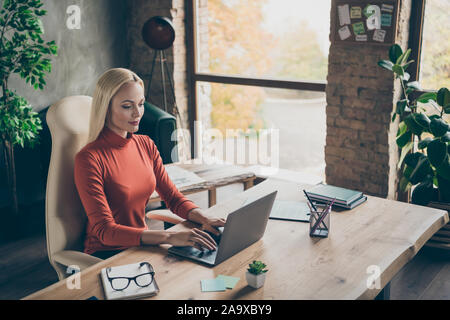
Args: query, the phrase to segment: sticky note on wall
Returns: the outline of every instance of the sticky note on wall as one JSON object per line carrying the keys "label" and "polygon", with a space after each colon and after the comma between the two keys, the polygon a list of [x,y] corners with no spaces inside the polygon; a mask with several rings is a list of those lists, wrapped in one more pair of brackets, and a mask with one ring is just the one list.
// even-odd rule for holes
{"label": "sticky note on wall", "polygon": [[373,40],[380,42],[384,42],[385,37],[386,33],[386,31],[384,30],[379,29],[375,30],[373,37]]}
{"label": "sticky note on wall", "polygon": [[362,18],[362,8],[358,6],[352,6],[350,11],[350,15],[351,19],[355,19]]}
{"label": "sticky note on wall", "polygon": [[394,6],[393,5],[383,4],[382,3],[381,11],[383,11],[392,13],[394,9]]}
{"label": "sticky note on wall", "polygon": [[390,27],[392,23],[392,15],[390,14],[382,14],[381,17],[381,26],[383,26]]}
{"label": "sticky note on wall", "polygon": [[365,32],[365,30],[363,22],[357,22],[352,25],[353,29],[353,30],[356,36],[357,35],[364,34]]}
{"label": "sticky note on wall", "polygon": [[347,4],[339,6],[338,7],[338,14],[340,23],[340,27],[341,26],[352,23],[351,22],[350,19],[349,9],[349,5]]}
{"label": "sticky note on wall", "polygon": [[343,27],[338,30],[339,35],[341,40],[344,40],[350,37],[351,35],[351,34],[350,30],[348,26],[345,26]]}
{"label": "sticky note on wall", "polygon": [[359,35],[356,35],[355,40],[360,42],[367,41],[368,37],[367,38],[367,34],[363,34]]}

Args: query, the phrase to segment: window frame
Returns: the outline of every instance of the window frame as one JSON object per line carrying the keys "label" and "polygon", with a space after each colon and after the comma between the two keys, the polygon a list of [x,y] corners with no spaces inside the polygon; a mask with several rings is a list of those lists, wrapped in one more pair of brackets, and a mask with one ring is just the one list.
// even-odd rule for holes
{"label": "window frame", "polygon": [[[194,132],[195,121],[198,121],[197,88],[197,82],[208,82],[238,85],[287,89],[322,92],[325,92],[327,81],[306,81],[288,80],[272,77],[251,77],[236,75],[226,75],[222,74],[197,72],[198,58],[197,23],[196,4],[198,0],[185,0],[186,26],[187,54],[187,76],[189,92],[188,104],[189,124],[190,132]],[[195,139],[194,135],[191,134],[191,158],[197,154]]]}
{"label": "window frame", "polygon": [[[310,91],[325,92],[327,81],[305,81],[287,80],[271,77],[249,77],[234,75],[229,75],[197,72],[198,59],[197,22],[197,0],[185,0],[186,26],[187,62],[187,77],[189,93],[188,102],[189,126],[191,133],[194,132],[195,121],[198,121],[197,88],[197,82],[210,82],[228,84],[253,86]],[[412,2],[410,20],[410,30],[408,42],[408,47],[411,48],[411,57],[415,62],[410,65],[409,72],[411,76],[409,81],[419,81],[420,75],[420,68],[422,48],[424,20],[426,0],[416,0]],[[195,135],[191,134],[191,157],[196,154],[194,136]],[[413,97],[414,99],[426,92],[431,92],[426,90],[423,90],[414,92]]]}
{"label": "window frame", "polygon": [[[414,60],[414,63],[411,64],[408,71],[410,74],[410,81],[420,81],[420,74],[421,60],[423,37],[424,23],[426,0],[415,0],[417,1],[412,1],[410,23],[410,30],[408,42],[408,47],[411,48],[411,52],[410,59]],[[411,98],[416,99],[424,93],[432,91],[430,90],[422,90],[418,91],[414,91]]]}

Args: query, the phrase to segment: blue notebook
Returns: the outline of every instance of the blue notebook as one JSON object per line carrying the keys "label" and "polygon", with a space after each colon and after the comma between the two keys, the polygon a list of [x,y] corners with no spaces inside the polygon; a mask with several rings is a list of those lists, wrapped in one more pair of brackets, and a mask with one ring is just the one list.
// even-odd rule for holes
{"label": "blue notebook", "polygon": [[344,188],[323,184],[319,184],[306,191],[309,197],[313,200],[324,202],[334,200],[332,199],[336,198],[335,203],[340,205],[349,206],[353,202],[362,198],[363,194],[362,192]]}

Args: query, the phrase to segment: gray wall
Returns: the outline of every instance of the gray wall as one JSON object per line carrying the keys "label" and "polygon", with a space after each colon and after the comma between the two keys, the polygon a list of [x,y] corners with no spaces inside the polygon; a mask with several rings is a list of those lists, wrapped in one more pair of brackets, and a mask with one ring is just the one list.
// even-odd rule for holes
{"label": "gray wall", "polygon": [[[42,19],[45,31],[44,37],[45,41],[55,40],[59,48],[58,56],[52,58],[52,72],[45,78],[47,85],[43,91],[35,90],[17,75],[10,76],[9,89],[15,90],[20,95],[24,96],[32,106],[34,110],[38,112],[62,98],[71,95],[92,95],[98,78],[103,72],[112,67],[128,67],[127,22],[127,0],[43,0],[44,5],[42,8],[48,11],[47,15]],[[45,193],[46,170],[41,165],[41,157],[46,157],[48,152],[39,146],[34,149],[15,147],[17,186],[19,204],[30,204],[44,199]],[[72,30],[67,27],[66,22],[70,15],[65,12],[70,5],[79,5],[81,13],[81,28]],[[3,157],[0,157],[0,208],[8,205],[8,194],[4,169]],[[0,6],[4,3],[0,0]]]}
{"label": "gray wall", "polygon": [[[44,41],[55,40],[59,48],[58,56],[52,58],[52,71],[46,78],[47,85],[43,91],[34,89],[18,76],[14,75],[10,78],[9,87],[27,99],[35,111],[39,111],[51,104],[64,97],[72,95],[92,95],[96,81],[103,72],[112,67],[128,67],[126,16],[127,9],[126,0],[43,0],[44,6],[41,8],[48,11],[46,16],[42,20],[45,28]],[[69,5],[78,5],[81,10],[81,29],[71,29],[66,26],[66,22],[70,17],[66,12]]]}

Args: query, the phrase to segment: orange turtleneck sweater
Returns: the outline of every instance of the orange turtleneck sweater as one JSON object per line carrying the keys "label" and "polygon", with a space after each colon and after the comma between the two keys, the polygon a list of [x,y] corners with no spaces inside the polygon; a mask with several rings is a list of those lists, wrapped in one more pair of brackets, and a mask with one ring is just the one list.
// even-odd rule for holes
{"label": "orange turtleneck sweater", "polygon": [[97,139],[83,148],[75,157],[74,175],[76,187],[88,218],[84,246],[84,253],[92,254],[97,251],[112,250],[120,250],[139,245],[142,232],[148,228],[145,222],[145,209],[148,199],[155,189],[172,212],[186,219],[189,211],[198,207],[179,192],[168,176],[159,153],[155,144],[148,136],[131,134],[124,138],[105,127]]}

